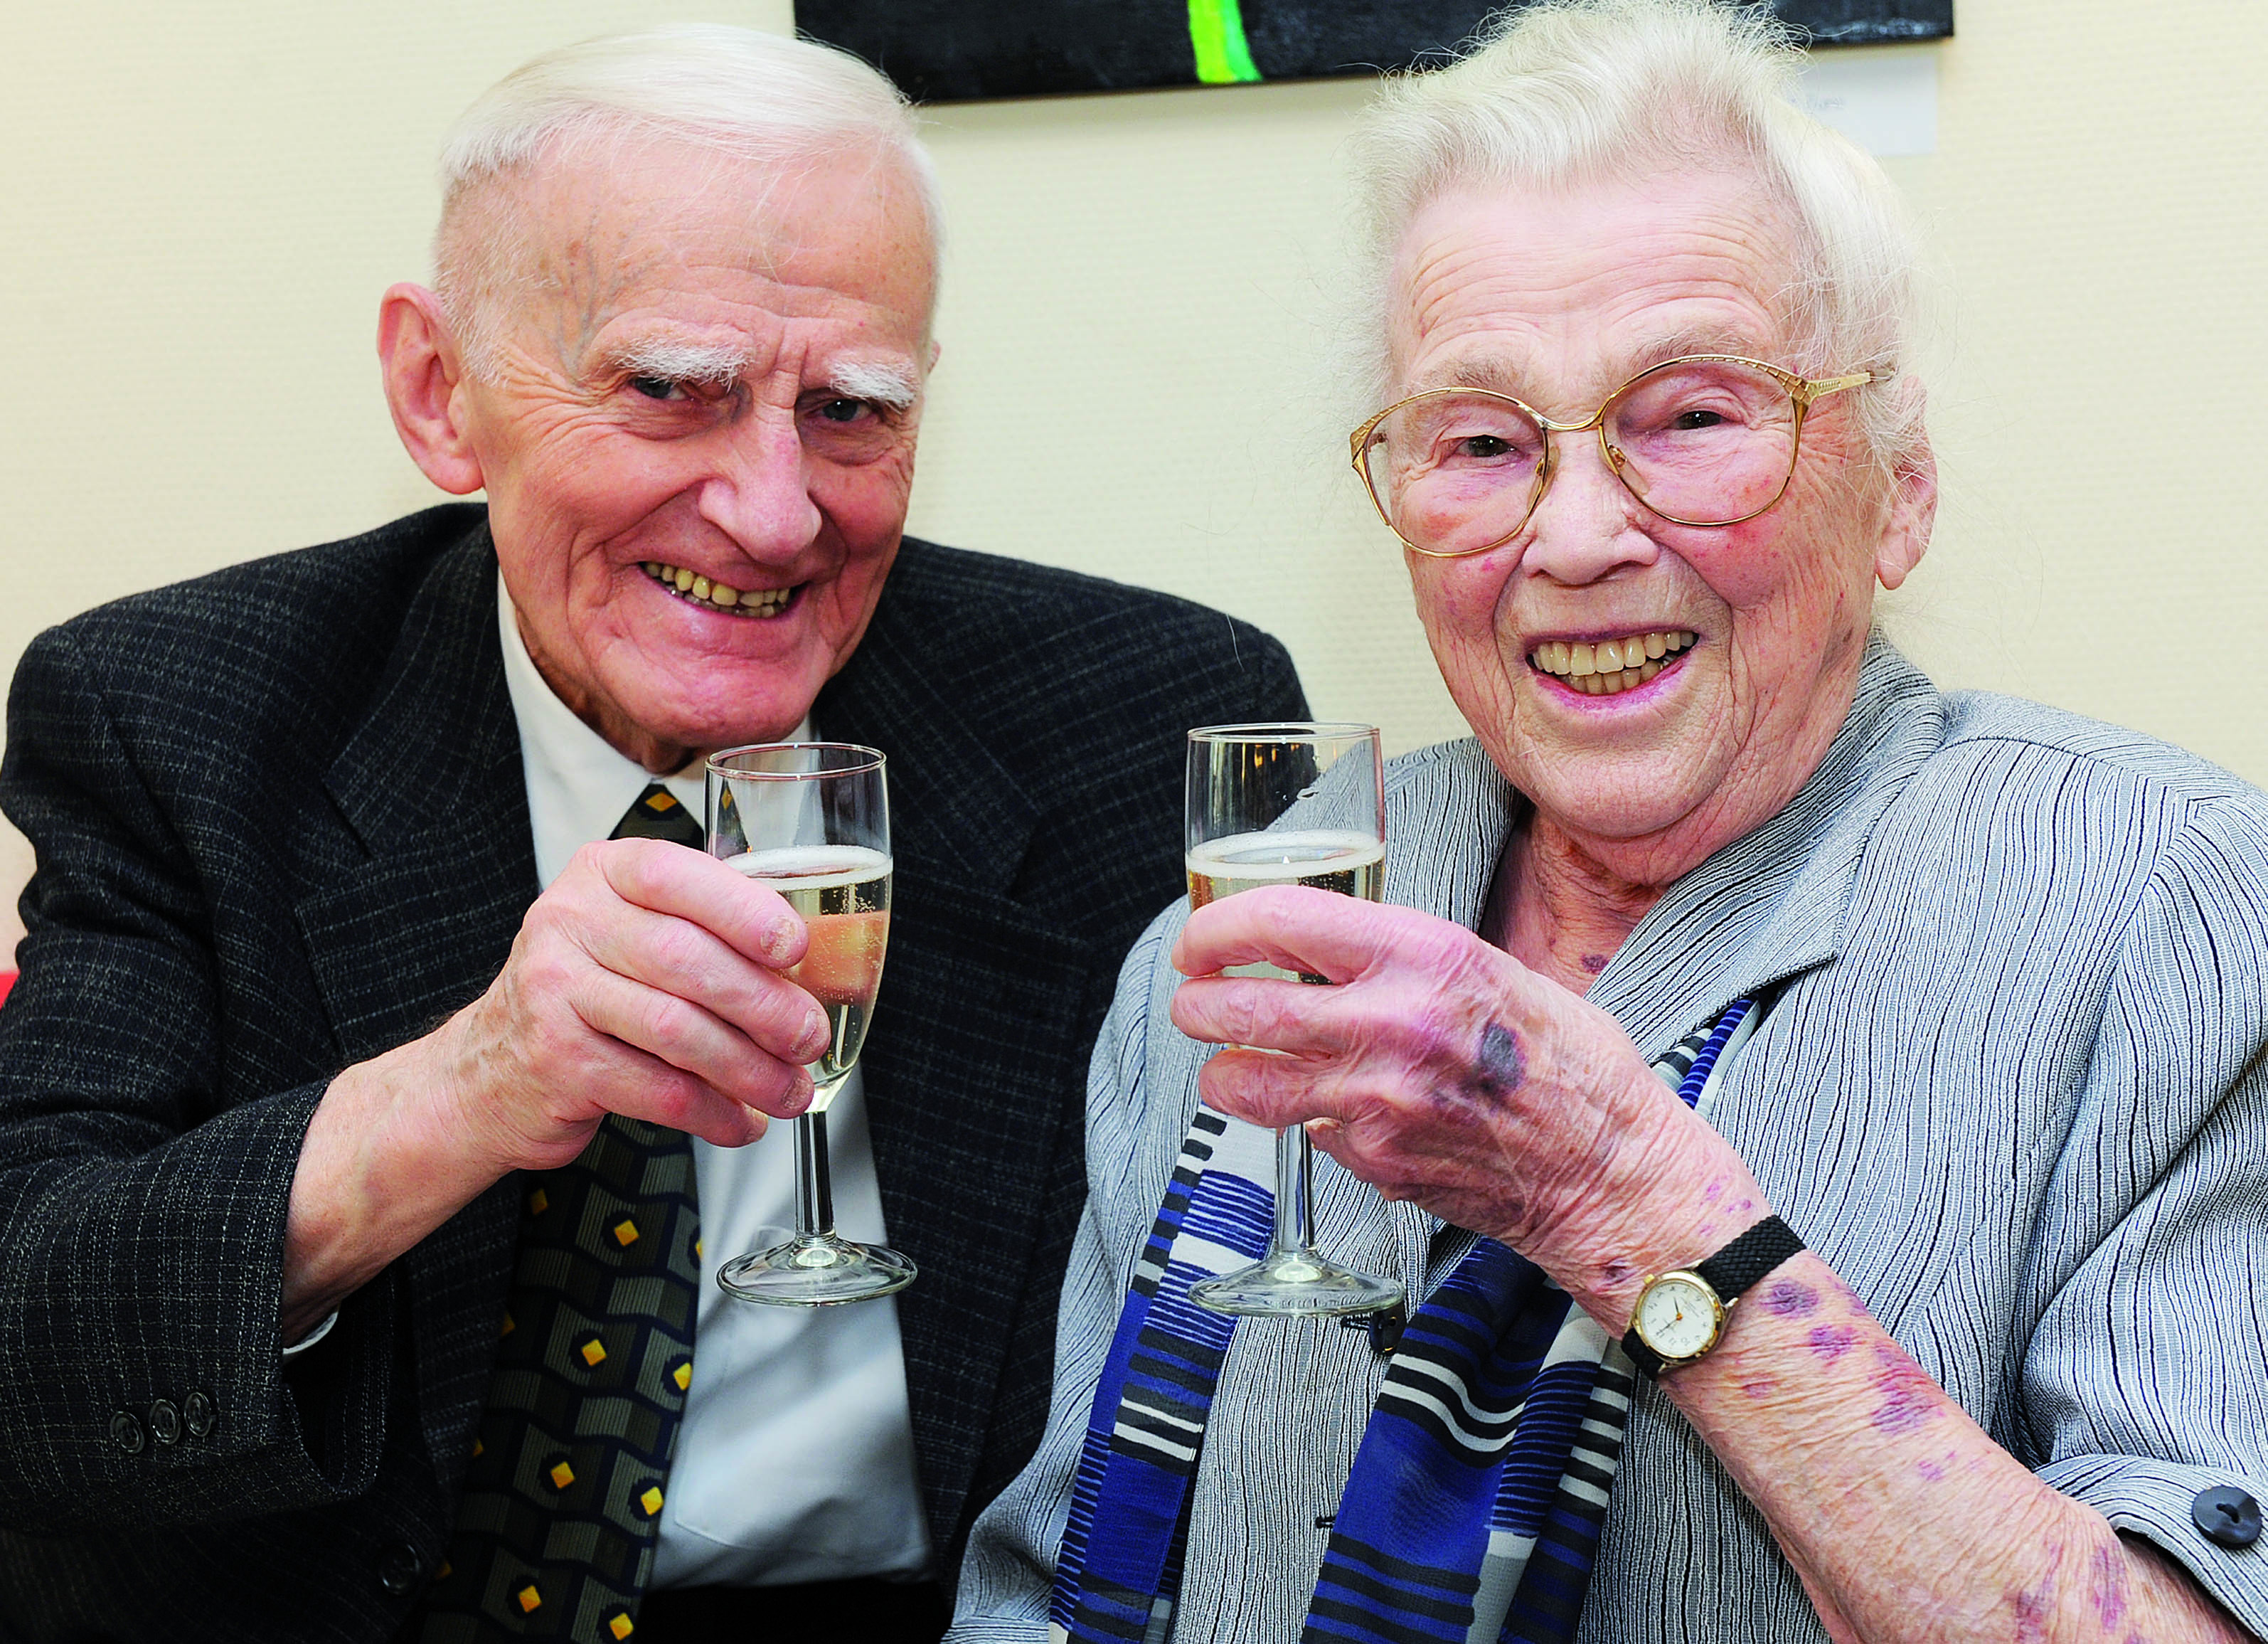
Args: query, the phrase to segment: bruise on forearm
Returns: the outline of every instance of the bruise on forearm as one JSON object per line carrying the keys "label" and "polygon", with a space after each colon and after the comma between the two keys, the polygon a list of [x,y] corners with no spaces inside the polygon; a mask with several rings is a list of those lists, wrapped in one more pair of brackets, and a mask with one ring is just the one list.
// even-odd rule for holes
{"label": "bruise on forearm", "polygon": [[2184,1571],[2154,1550],[2120,1537],[2097,1512],[2051,1489],[1996,1443],[1889,1335],[1819,1257],[1806,1251],[1771,1275],[1734,1308],[1722,1345],[1703,1362],[1665,1376],[1660,1385],[1760,1508],[1835,1639],[1879,1643],[1947,1638],[2117,1644],[2200,1644],[2247,1639]]}

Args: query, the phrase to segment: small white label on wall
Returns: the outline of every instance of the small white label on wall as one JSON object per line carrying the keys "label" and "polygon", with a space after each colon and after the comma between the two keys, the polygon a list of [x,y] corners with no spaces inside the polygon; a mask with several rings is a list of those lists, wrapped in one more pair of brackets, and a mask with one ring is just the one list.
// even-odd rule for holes
{"label": "small white label on wall", "polygon": [[1807,112],[1854,140],[1877,158],[1932,154],[1935,148],[1938,70],[1936,52],[1928,48],[1832,48],[1810,55],[1793,100]]}

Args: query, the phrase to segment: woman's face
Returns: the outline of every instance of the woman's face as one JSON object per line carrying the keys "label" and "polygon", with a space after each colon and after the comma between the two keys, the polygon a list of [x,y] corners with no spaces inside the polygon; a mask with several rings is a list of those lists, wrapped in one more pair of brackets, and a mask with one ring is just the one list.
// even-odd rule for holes
{"label": "woman's face", "polygon": [[[1418,611],[1449,689],[1494,760],[1546,818],[1624,876],[1660,884],[1778,812],[1809,777],[1847,711],[1868,630],[1874,582],[1896,587],[1925,547],[1934,489],[1926,459],[1894,484],[1867,465],[1853,414],[1858,390],[1822,399],[1805,424],[1794,479],[1778,505],[1743,525],[1710,528],[1676,526],[1649,513],[1607,468],[1595,435],[1557,436],[1558,470],[1533,515],[1510,542],[1456,560],[1408,556]],[[1683,353],[1729,352],[1799,370],[1773,299],[1794,276],[1779,216],[1753,181],[1705,172],[1550,193],[1491,188],[1443,195],[1414,217],[1396,259],[1390,340],[1397,395],[1458,384],[1510,392],[1556,421],[1580,421],[1637,372]],[[1615,694],[1589,695],[1548,668],[1553,644],[1593,645],[1681,632],[1694,639],[1651,680]],[[1880,363],[1831,360],[1821,375]]]}

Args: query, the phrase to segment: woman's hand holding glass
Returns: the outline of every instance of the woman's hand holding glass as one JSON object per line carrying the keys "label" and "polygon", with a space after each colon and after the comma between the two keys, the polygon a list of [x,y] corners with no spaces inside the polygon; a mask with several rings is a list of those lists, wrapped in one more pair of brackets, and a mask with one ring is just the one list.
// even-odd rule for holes
{"label": "woman's hand holding glass", "polygon": [[[1189,733],[1186,791],[1187,867],[1193,925],[1219,902],[1239,903],[1247,893],[1301,886],[1329,897],[1375,900],[1383,889],[1384,843],[1381,749],[1375,726],[1285,723],[1201,727]],[[1304,1126],[1292,1118],[1277,1132],[1273,1227],[1268,1248],[1255,1264],[1193,1286],[1191,1299],[1217,1312],[1265,1316],[1329,1316],[1381,1310],[1403,1301],[1400,1285],[1331,1261],[1315,1249],[1312,1198],[1312,1146]],[[1270,975],[1292,984],[1324,983],[1328,977],[1255,955],[1245,975]]]}
{"label": "woman's hand holding glass", "polygon": [[[1200,1074],[1206,1104],[1258,1125],[1306,1124],[1320,1147],[1389,1199],[1403,1199],[1521,1250],[1602,1318],[1624,1316],[1644,1261],[1714,1249],[1764,1214],[1762,1194],[1737,1153],[1661,1083],[1615,1019],[1464,928],[1415,909],[1357,903],[1291,887],[1258,890],[1191,918],[1173,957],[1186,976],[1171,1005],[1174,1026],[1195,1039],[1225,1045]],[[1256,962],[1333,983],[1313,988],[1234,972]]]}

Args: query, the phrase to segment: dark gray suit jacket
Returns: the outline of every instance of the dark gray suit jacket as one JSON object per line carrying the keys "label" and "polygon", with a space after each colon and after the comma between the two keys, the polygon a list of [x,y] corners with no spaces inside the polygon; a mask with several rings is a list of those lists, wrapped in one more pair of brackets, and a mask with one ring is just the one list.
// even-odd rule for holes
{"label": "dark gray suit jacket", "polygon": [[[0,800],[38,849],[18,986],[0,1013],[0,1624],[27,1639],[379,1640],[395,1634],[440,1555],[484,1391],[511,1271],[515,1185],[500,1182],[346,1304],[334,1339],[284,1366],[278,1355],[281,1240],[299,1137],[331,1074],[431,1028],[494,977],[536,888],[517,740],[496,637],[493,551],[477,506],[435,508],[354,541],[256,562],[92,611],[34,642],[12,688]],[[971,1518],[1030,1454],[1044,1422],[1060,1272],[1083,1194],[1079,1113],[1086,1053],[1132,936],[1181,887],[1182,731],[1191,723],[1300,716],[1305,706],[1282,647],[1217,612],[1103,581],[908,541],[861,647],[814,707],[821,733],[890,753],[897,871],[892,947],[865,1078],[891,1237],[923,1270],[900,1304],[922,1488],[948,1581]]]}

